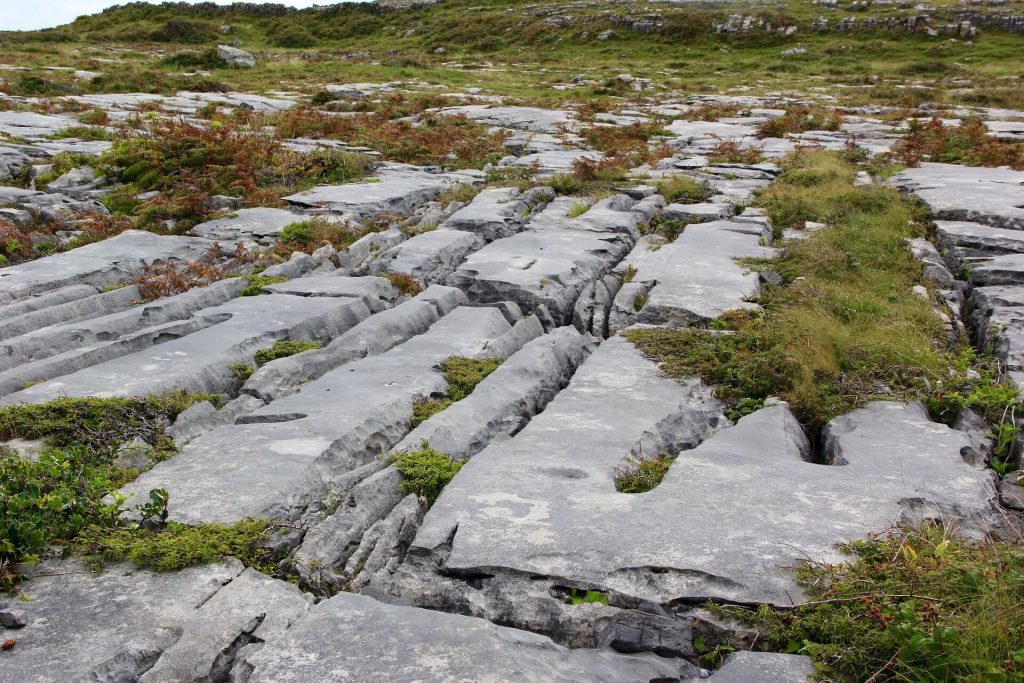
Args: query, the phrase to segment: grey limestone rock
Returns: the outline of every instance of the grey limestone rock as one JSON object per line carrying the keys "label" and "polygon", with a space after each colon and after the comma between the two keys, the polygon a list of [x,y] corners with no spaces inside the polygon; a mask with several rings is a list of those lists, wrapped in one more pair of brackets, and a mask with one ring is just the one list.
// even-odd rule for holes
{"label": "grey limestone rock", "polygon": [[661,658],[651,654],[621,655],[609,649],[566,649],[539,635],[492,624],[483,620],[379,602],[364,595],[341,593],[315,607],[282,636],[245,659],[252,670],[251,683],[281,680],[282,676],[305,680],[363,681],[368,680],[474,681],[495,680],[526,682],[540,680],[612,682],[627,680],[678,680],[682,666],[679,660]]}

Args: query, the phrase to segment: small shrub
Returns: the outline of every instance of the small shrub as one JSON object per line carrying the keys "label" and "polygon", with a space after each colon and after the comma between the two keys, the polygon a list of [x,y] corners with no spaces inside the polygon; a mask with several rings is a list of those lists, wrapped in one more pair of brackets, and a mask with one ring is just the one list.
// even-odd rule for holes
{"label": "small shrub", "polygon": [[255,373],[255,369],[251,364],[240,361],[229,364],[229,368],[235,378],[239,383],[243,384]]}
{"label": "small shrub", "polygon": [[79,122],[86,125],[93,126],[102,126],[107,125],[110,121],[108,114],[102,109],[94,108],[81,114],[77,117]]}
{"label": "small shrub", "polygon": [[631,264],[627,266],[624,272],[623,279],[623,284],[629,283],[633,281],[638,271],[634,265]]}
{"label": "small shrub", "polygon": [[648,294],[642,292],[637,294],[634,298],[633,303],[634,310],[637,312],[641,311],[646,304],[648,299]]}
{"label": "small shrub", "polygon": [[671,464],[671,460],[664,454],[654,458],[646,457],[642,453],[638,455],[632,454],[628,455],[623,464],[614,469],[616,489],[622,493],[643,493],[651,490],[660,484]]}
{"label": "small shrub", "polygon": [[291,356],[309,350],[321,348],[318,343],[309,341],[277,341],[271,347],[259,350],[254,355],[254,361],[259,365],[263,365],[277,359]]}
{"label": "small shrub", "polygon": [[464,464],[464,461],[459,461],[446,454],[430,448],[427,442],[423,440],[420,450],[409,452],[395,452],[388,457],[388,462],[394,465],[403,475],[402,490],[413,493],[426,499],[428,503],[433,504],[443,489],[454,477]]}
{"label": "small shrub", "polygon": [[303,221],[286,225],[282,230],[279,236],[280,240],[285,243],[294,243],[302,245],[307,245],[311,242],[313,238],[311,221]]}
{"label": "small shrub", "polygon": [[162,59],[159,63],[165,66],[205,70],[210,69],[227,68],[228,64],[224,59],[220,57],[216,49],[211,48],[200,52],[185,51],[176,53]]}

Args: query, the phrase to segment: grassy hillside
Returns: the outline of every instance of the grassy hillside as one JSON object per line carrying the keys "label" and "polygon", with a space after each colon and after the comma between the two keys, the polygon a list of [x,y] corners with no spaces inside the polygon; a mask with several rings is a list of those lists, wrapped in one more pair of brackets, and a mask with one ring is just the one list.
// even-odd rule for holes
{"label": "grassy hillside", "polygon": [[[554,103],[579,96],[579,90],[556,90],[551,87],[579,75],[599,83],[589,95],[615,95],[615,85],[608,80],[623,72],[652,79],[658,87],[693,91],[742,85],[758,91],[810,89],[820,85],[847,102],[869,101],[914,104],[929,100],[1005,106],[1020,105],[1024,64],[1018,57],[1024,38],[982,23],[978,37],[966,41],[953,34],[863,26],[870,20],[885,22],[914,15],[914,9],[881,6],[856,12],[824,8],[803,0],[766,4],[738,3],[679,5],[639,2],[547,3],[489,0],[450,0],[431,7],[388,11],[373,3],[349,3],[322,9],[295,10],[275,5],[238,4],[230,6],[132,3],[79,19],[68,25],[44,31],[0,34],[3,61],[20,65],[70,67],[117,74],[88,81],[53,71],[7,77],[4,92],[21,95],[129,91],[165,92],[180,88],[314,91],[325,82],[416,79],[451,87],[480,86],[488,92]],[[225,69],[209,52],[219,43],[232,42],[259,55],[260,67],[247,71]],[[967,10],[940,1],[932,25],[955,24],[964,10],[986,14],[1017,13],[1024,3]],[[754,16],[753,30],[730,32],[715,30],[732,15]],[[854,31],[836,32],[837,22],[852,15],[861,24]],[[828,20],[830,30],[814,28],[820,16]],[[182,76],[201,68],[210,75]],[[784,55],[791,48],[805,48],[805,53]]]}

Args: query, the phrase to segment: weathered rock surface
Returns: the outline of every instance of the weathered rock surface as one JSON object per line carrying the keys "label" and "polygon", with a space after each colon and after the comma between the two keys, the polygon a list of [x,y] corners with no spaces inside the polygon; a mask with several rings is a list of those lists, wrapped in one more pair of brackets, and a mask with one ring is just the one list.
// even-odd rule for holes
{"label": "weathered rock surface", "polygon": [[[445,574],[466,575],[525,575],[670,605],[716,598],[733,601],[789,603],[802,595],[791,574],[783,569],[803,557],[837,562],[835,544],[855,539],[896,521],[936,517],[962,524],[968,532],[984,528],[994,490],[989,476],[963,462],[959,451],[970,442],[966,435],[930,421],[921,406],[878,403],[834,421],[828,429],[827,448],[844,466],[812,464],[807,439],[784,404],[765,408],[708,437],[722,421],[715,401],[695,383],[680,385],[666,379],[625,340],[612,337],[591,356],[546,410],[509,441],[493,444],[472,458],[427,514],[409,556],[432,556]],[[629,453],[680,453],[661,485],[646,494],[617,494],[613,471]],[[399,570],[396,581],[399,594],[412,602],[437,607],[457,605],[478,614],[489,613],[484,599],[466,606],[467,595],[419,587]],[[738,508],[760,510],[755,521],[726,512]],[[672,525],[650,525],[651,517],[678,520]]]}
{"label": "weathered rock surface", "polygon": [[379,602],[367,596],[341,593],[315,607],[281,637],[245,659],[252,670],[251,683],[292,678],[303,680],[365,681],[369,680],[476,681],[489,680],[520,681],[552,680],[569,681],[677,680],[685,663],[652,655],[622,655],[610,650],[571,650],[557,645],[544,637],[465,616],[441,613]]}
{"label": "weathered rock surface", "polygon": [[446,385],[436,365],[451,355],[485,355],[487,343],[504,335],[511,327],[497,308],[460,308],[442,318],[424,333],[384,353],[348,363],[301,387],[299,391],[240,418],[239,424],[220,426],[189,443],[179,454],[152,469],[124,488],[123,493],[144,496],[152,488],[165,488],[172,493],[169,508],[172,519],[185,522],[231,522],[247,517],[278,517],[294,515],[314,499],[328,494],[331,479],[372,461],[405,435],[415,399],[444,391]]}
{"label": "weathered rock surface", "polygon": [[978,222],[995,228],[1024,230],[1024,179],[1024,173],[1003,168],[966,167],[957,165],[924,162],[919,167],[906,169],[893,176],[889,181],[894,187],[913,192],[923,199],[936,217],[945,220]]}
{"label": "weathered rock surface", "polygon": [[774,251],[762,245],[772,236],[756,224],[733,221],[713,221],[689,225],[677,239],[646,258],[639,265],[635,280],[654,282],[637,320],[642,323],[684,326],[693,322],[706,322],[731,309],[757,309],[757,305],[748,301],[759,292],[758,274],[735,260],[739,258],[772,258]]}
{"label": "weathered rock surface", "polygon": [[650,200],[635,201],[623,195],[617,195],[598,202],[582,215],[570,219],[567,214],[578,201],[568,197],[555,200],[529,222],[524,231],[507,238],[494,241],[468,257],[462,266],[449,278],[448,283],[463,289],[472,300],[481,302],[514,301],[529,312],[544,305],[558,324],[570,323],[574,304],[585,287],[610,271],[628,252],[639,236],[638,225],[649,220],[658,204]]}
{"label": "weathered rock surface", "polygon": [[226,217],[207,221],[193,227],[190,234],[212,240],[220,240],[233,244],[240,240],[250,240],[263,244],[271,242],[279,235],[285,226],[304,220],[305,216],[281,209],[271,208],[249,208],[236,211]]}
{"label": "weathered rock surface", "polygon": [[106,240],[36,260],[0,269],[0,304],[6,303],[62,287],[85,284],[99,287],[122,284],[138,273],[146,265],[161,261],[185,261],[198,259],[210,248],[211,242],[196,238],[157,235],[147,232],[129,230]]}
{"label": "weathered rock surface", "polygon": [[383,214],[392,214],[406,218],[420,205],[435,198],[446,190],[460,184],[483,182],[483,173],[471,170],[444,173],[437,170],[403,164],[388,163],[383,165],[371,181],[317,187],[285,197],[290,204],[307,209],[322,209],[360,220]]}

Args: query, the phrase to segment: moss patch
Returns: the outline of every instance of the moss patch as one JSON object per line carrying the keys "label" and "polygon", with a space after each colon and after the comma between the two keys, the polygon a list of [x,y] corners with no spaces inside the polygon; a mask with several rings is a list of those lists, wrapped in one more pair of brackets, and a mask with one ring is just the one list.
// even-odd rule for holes
{"label": "moss patch", "polygon": [[502,363],[501,358],[487,358],[479,359],[463,357],[450,357],[438,366],[443,373],[449,388],[444,396],[424,399],[415,402],[413,406],[413,416],[409,427],[414,428],[433,415],[443,410],[453,403],[462,399],[469,395],[475,387]]}
{"label": "moss patch", "polygon": [[321,348],[319,344],[315,342],[305,341],[277,341],[271,347],[259,350],[254,355],[254,359],[257,365],[263,365],[277,359],[291,356],[309,350]]}
{"label": "moss patch", "polygon": [[455,460],[449,455],[430,448],[427,442],[423,441],[418,451],[392,453],[388,458],[388,462],[394,465],[403,475],[402,490],[423,497],[431,504],[435,502],[441,491],[454,477],[464,464],[464,461]]}

